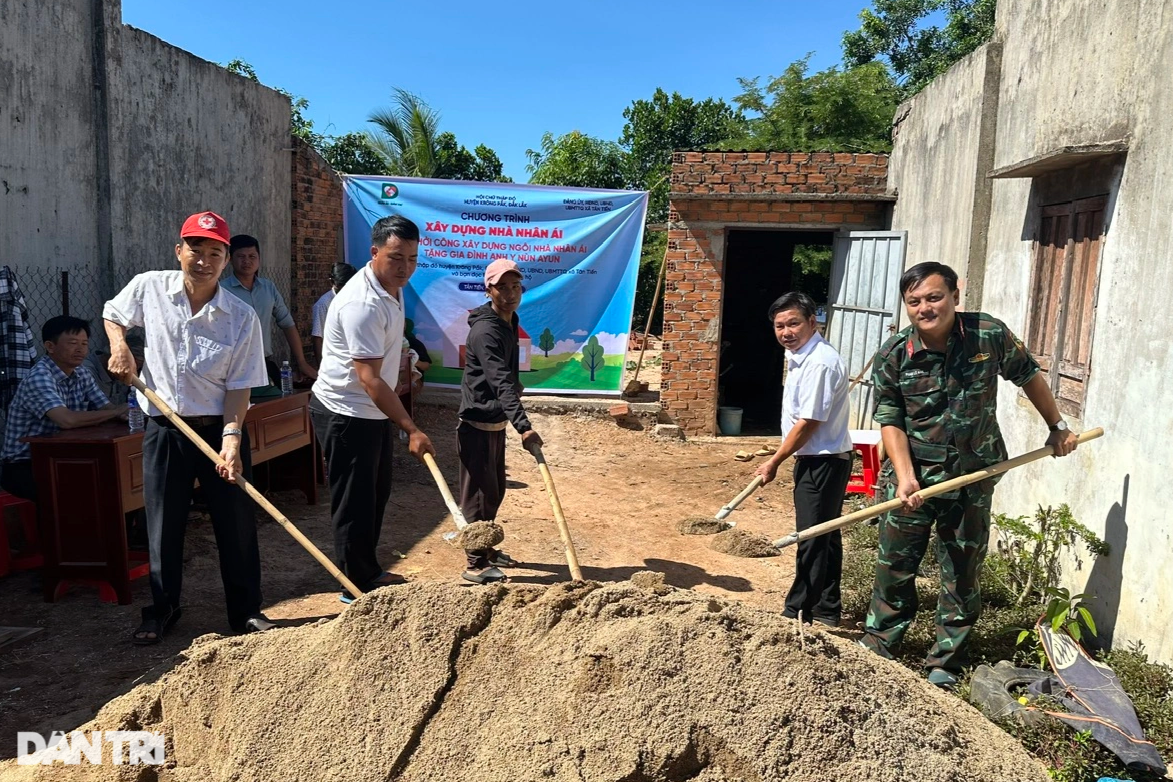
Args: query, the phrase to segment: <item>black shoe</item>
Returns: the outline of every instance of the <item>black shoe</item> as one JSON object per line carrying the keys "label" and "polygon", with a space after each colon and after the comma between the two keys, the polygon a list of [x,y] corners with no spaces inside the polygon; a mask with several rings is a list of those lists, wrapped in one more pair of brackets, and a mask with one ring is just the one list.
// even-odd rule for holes
{"label": "black shoe", "polygon": [[258,613],[251,616],[241,625],[233,627],[234,632],[240,635],[267,631],[276,628],[278,625],[270,620],[262,613]]}

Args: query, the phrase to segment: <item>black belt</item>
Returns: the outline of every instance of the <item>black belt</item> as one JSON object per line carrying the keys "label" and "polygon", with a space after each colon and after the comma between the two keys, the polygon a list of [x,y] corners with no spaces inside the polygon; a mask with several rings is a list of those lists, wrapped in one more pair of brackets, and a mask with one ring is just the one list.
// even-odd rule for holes
{"label": "black belt", "polygon": [[[192,428],[201,428],[206,427],[219,426],[223,424],[223,415],[210,415],[208,416],[202,416],[180,417],[182,421]],[[151,418],[157,425],[170,428],[177,428],[166,416],[152,416]]]}
{"label": "black belt", "polygon": [[802,455],[796,455],[795,460],[812,459],[829,459],[852,460],[852,451],[834,454]]}

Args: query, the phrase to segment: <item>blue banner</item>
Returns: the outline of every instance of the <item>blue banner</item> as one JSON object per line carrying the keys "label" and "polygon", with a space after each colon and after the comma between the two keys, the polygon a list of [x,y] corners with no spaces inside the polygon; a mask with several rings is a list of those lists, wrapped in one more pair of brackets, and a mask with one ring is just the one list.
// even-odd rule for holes
{"label": "blue banner", "polygon": [[488,301],[483,284],[483,270],[494,258],[510,258],[521,267],[526,288],[519,314],[521,325],[521,381],[527,389],[552,393],[619,394],[632,315],[647,201],[645,192],[385,177],[345,176],[344,181],[344,233],[346,261],[359,269],[370,260],[370,228],[381,217],[397,213],[417,223],[421,232],[418,266],[405,291],[406,313],[414,332],[427,348],[433,362],[425,377],[428,385],[460,386],[469,311]]}

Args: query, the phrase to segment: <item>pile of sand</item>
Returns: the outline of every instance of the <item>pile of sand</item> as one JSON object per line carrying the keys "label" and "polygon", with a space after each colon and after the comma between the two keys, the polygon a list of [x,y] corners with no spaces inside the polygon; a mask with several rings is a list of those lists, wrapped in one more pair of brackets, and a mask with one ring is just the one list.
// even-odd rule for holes
{"label": "pile of sand", "polygon": [[710,544],[710,548],[718,552],[746,558],[770,557],[779,555],[779,550],[774,547],[770,540],[760,535],[756,535],[740,529],[735,528],[720,533],[714,536]]}
{"label": "pile of sand", "polygon": [[680,534],[689,535],[711,535],[719,533],[729,528],[729,524],[712,517],[694,516],[680,520],[677,524],[677,529]]}
{"label": "pile of sand", "polygon": [[[804,630],[776,614],[668,587],[652,574],[640,574],[639,583],[467,588],[431,582],[378,590],[359,599],[336,620],[246,637],[197,639],[172,671],[108,704],[85,729],[149,729],[166,734],[168,763],[157,779],[190,782],[245,780],[445,781],[594,780],[731,782],[737,780],[933,782],[1026,780],[1046,782],[1046,773],[1019,745],[961,700],[936,690],[908,670],[821,631]],[[51,780],[148,780],[155,770],[140,766],[18,767],[9,763],[0,778]]]}

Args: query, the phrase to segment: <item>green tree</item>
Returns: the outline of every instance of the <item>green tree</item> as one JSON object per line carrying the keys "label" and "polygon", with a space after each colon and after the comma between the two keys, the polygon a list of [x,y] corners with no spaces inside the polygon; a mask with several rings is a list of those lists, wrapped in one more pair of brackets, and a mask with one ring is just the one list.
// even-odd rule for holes
{"label": "green tree", "polygon": [[544,353],[547,358],[549,354],[549,351],[555,347],[555,337],[549,328],[547,328],[540,334],[538,346]]}
{"label": "green tree", "polygon": [[[996,0],[873,0],[871,9],[864,9],[860,15],[861,24],[859,29],[845,33],[843,39],[844,61],[850,66],[858,66],[880,59],[888,63],[895,74],[905,97],[915,94],[936,76],[991,38],[995,27]],[[926,17],[943,10],[945,14],[945,28],[922,25]]]}
{"label": "green tree", "polygon": [[622,112],[626,121],[619,144],[627,151],[627,180],[630,185],[650,191],[648,221],[661,222],[667,219],[671,153],[676,150],[697,149],[710,146],[745,134],[745,116],[722,100],[709,98],[702,101],[685,98],[675,92],[670,95],[658,87],[650,100],[637,99]]}
{"label": "green tree", "polygon": [[511,179],[503,174],[503,165],[495,151],[483,144],[477,146],[473,152],[458,143],[455,135],[445,131],[438,136],[437,141],[435,177],[444,179],[491,182],[511,182]]}
{"label": "green tree", "polygon": [[384,160],[389,174],[428,178],[435,177],[438,167],[439,127],[440,115],[419,97],[404,89],[398,87],[393,93],[393,101],[390,107],[375,110],[368,116],[368,121],[376,126],[376,130],[368,132],[367,139]]}
{"label": "green tree", "polygon": [[370,143],[366,135],[359,132],[351,132],[328,140],[321,149],[322,155],[335,171],[348,174],[369,175],[383,175],[388,173],[386,161]]}
{"label": "green tree", "polygon": [[589,371],[591,383],[595,381],[596,372],[602,369],[604,365],[604,350],[598,340],[597,336],[592,335],[582,349],[582,354],[581,365]]}
{"label": "green tree", "polygon": [[[323,146],[324,136],[314,131],[314,122],[304,115],[309,106],[308,100],[303,97],[293,95],[286,90],[273,87],[273,89],[290,100],[291,106],[291,135],[298,138],[319,149]],[[257,83],[261,83],[254,67],[242,59],[236,58],[224,66],[227,70]]]}
{"label": "green tree", "polygon": [[749,120],[747,137],[730,142],[725,146],[802,151],[833,150],[883,151],[891,149],[891,121],[901,94],[884,63],[873,62],[845,70],[834,67],[807,76],[810,54],[787,67],[781,76],[775,77],[763,89],[756,79],[739,79],[743,92],[734,99],[740,108],[758,115]]}
{"label": "green tree", "polygon": [[610,189],[620,189],[626,186],[626,155],[617,143],[589,137],[577,130],[556,138],[549,131],[543,135],[539,150],[529,149],[525,152],[528,158],[527,171],[531,174],[530,183],[535,184]]}

